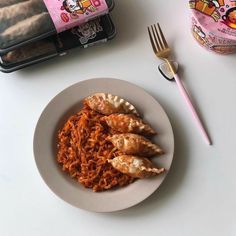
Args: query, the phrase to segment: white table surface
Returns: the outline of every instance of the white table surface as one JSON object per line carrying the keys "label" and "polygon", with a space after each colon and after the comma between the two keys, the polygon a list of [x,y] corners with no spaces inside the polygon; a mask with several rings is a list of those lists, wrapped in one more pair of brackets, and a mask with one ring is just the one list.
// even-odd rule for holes
{"label": "white table surface", "polygon": [[[236,95],[236,55],[221,56],[210,53],[198,46],[190,34],[189,29],[187,1],[159,0],[117,0],[112,15],[118,31],[117,37],[109,43],[81,51],[75,51],[64,57],[59,58],[10,74],[0,74],[0,229],[0,236],[74,235],[93,236],[130,235],[201,236],[217,235],[236,236],[236,231],[236,128],[236,111],[235,107]],[[36,168],[33,156],[32,143],[35,125],[43,109],[54,96],[65,88],[79,81],[96,77],[111,77],[123,79],[135,83],[150,92],[163,106],[171,120],[175,135],[176,147],[173,166],[165,182],[150,198],[133,208],[112,214],[91,213],[73,207],[61,200],[52,193],[41,178]],[[148,38],[146,27],[156,21],[160,22],[170,42],[174,47],[179,62],[182,66],[183,72],[182,78],[192,95],[212,138],[214,144],[211,148],[205,144],[190,116],[174,83],[170,83],[163,79],[157,71],[158,60],[153,55]]]}

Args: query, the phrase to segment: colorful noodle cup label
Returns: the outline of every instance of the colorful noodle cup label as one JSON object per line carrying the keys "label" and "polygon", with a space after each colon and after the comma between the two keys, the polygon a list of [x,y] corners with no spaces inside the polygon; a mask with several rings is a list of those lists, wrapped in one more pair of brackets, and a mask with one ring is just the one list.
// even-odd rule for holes
{"label": "colorful noodle cup label", "polygon": [[223,54],[233,53],[236,52],[236,0],[189,0],[189,5],[192,10],[191,12],[192,26],[192,31],[193,35],[200,45],[201,45],[212,51]]}
{"label": "colorful noodle cup label", "polygon": [[85,23],[90,20],[102,15],[107,14],[109,10],[107,4],[105,0],[43,0],[46,6],[51,17],[57,32],[58,33],[80,25]]}

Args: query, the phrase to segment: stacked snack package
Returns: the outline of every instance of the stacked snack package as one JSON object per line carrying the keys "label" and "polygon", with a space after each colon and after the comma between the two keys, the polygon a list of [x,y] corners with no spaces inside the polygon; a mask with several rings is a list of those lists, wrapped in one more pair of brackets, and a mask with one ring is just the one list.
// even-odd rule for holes
{"label": "stacked snack package", "polygon": [[111,39],[115,36],[115,27],[108,13],[114,6],[113,0],[1,0],[0,5],[0,70],[4,72],[11,72],[22,68],[59,55],[65,55],[68,50],[77,47],[87,47],[95,44],[99,42],[104,42]]}

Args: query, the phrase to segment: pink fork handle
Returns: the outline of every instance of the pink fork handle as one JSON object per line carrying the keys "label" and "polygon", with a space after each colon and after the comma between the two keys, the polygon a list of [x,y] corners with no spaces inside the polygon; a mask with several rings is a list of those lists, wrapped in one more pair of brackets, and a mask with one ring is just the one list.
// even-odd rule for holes
{"label": "pink fork handle", "polygon": [[212,143],[201,121],[191,101],[185,88],[178,75],[176,74],[175,73],[174,77],[179,90],[186,103],[188,107],[191,112],[192,116],[198,127],[207,144],[209,145],[213,144]]}

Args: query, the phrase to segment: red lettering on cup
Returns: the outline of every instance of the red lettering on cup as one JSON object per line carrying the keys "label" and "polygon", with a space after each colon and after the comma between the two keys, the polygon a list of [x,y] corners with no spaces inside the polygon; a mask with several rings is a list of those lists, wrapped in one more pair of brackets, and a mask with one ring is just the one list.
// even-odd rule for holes
{"label": "red lettering on cup", "polygon": [[62,21],[67,22],[69,21],[69,16],[65,13],[61,13],[61,17]]}

